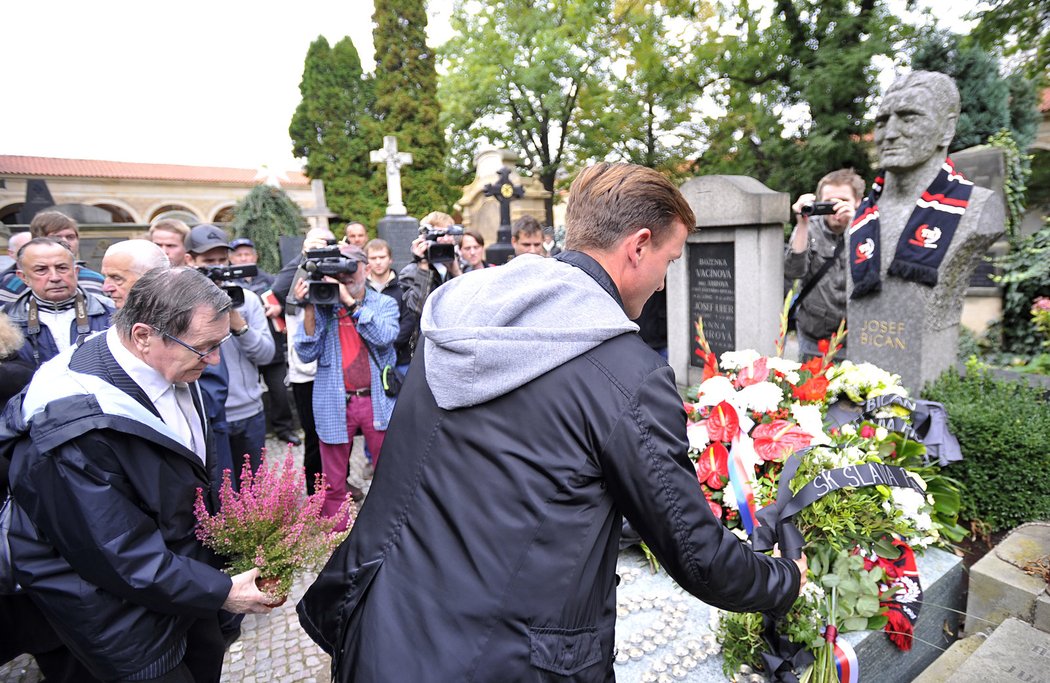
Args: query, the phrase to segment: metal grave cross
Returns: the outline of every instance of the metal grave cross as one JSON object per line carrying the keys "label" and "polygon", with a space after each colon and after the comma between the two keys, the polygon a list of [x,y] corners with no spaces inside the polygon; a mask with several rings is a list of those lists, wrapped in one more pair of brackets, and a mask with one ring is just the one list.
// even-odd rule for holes
{"label": "metal grave cross", "polygon": [[377,164],[384,164],[386,168],[388,199],[387,215],[407,215],[407,210],[403,203],[402,196],[400,168],[404,165],[410,165],[412,161],[412,155],[408,153],[398,153],[396,136],[384,136],[384,148],[370,151],[370,162]]}
{"label": "metal grave cross", "polygon": [[495,197],[500,206],[500,227],[511,226],[510,211],[510,204],[513,199],[524,196],[524,190],[523,186],[513,184],[508,177],[512,170],[504,165],[497,173],[497,182],[485,185],[482,193],[486,196]]}

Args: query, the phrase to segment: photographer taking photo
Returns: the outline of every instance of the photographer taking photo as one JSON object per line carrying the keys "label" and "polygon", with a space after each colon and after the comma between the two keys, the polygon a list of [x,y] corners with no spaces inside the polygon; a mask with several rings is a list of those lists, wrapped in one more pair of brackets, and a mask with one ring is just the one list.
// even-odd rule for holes
{"label": "photographer taking photo", "polygon": [[[845,233],[864,194],[864,180],[851,169],[841,169],[825,175],[818,184],[816,195],[808,193],[801,195],[792,207],[797,222],[785,253],[784,270],[785,279],[800,281],[794,306],[800,360],[804,361],[820,354],[817,343],[833,334],[846,316],[846,277],[847,261]],[[845,347],[838,357],[845,358]]]}
{"label": "photographer taking photo", "polygon": [[[299,279],[294,284],[294,298],[304,303],[302,326],[294,337],[294,350],[302,362],[319,361],[313,391],[313,414],[320,443],[321,465],[327,481],[323,511],[326,516],[335,515],[348,494],[347,471],[353,436],[362,433],[376,467],[394,402],[383,389],[383,370],[396,364],[393,343],[398,334],[398,308],[395,301],[368,288],[365,283],[370,269],[365,252],[360,247],[344,244],[305,251],[303,266],[305,271],[322,276]],[[332,398],[345,396],[343,405]],[[339,528],[344,529],[348,520],[342,519]],[[350,490],[357,499],[361,492]]]}
{"label": "photographer taking photo", "polygon": [[420,221],[421,234],[412,243],[411,248],[415,262],[405,266],[400,272],[398,277],[404,291],[402,304],[413,317],[413,331],[409,339],[407,353],[400,354],[410,358],[414,353],[419,333],[419,323],[424,303],[432,291],[446,282],[462,274],[459,259],[455,257],[456,234],[462,235],[462,229],[454,230],[455,222],[449,214],[434,211],[428,214]]}

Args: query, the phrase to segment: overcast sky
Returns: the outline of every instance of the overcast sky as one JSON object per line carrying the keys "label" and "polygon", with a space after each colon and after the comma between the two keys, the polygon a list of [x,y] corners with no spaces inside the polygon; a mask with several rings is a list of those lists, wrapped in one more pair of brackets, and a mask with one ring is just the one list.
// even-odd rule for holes
{"label": "overcast sky", "polygon": [[[132,0],[13,0],[4,3],[3,84],[6,95],[0,109],[0,154],[259,168],[265,164],[276,170],[297,170],[286,128],[300,99],[298,88],[308,45],[321,34],[332,44],[349,34],[367,66],[372,63],[372,0],[295,0],[273,9],[256,0],[183,0],[175,4]],[[452,0],[429,0],[431,45],[448,38]],[[928,0],[945,7],[945,17],[958,19],[973,0]]]}

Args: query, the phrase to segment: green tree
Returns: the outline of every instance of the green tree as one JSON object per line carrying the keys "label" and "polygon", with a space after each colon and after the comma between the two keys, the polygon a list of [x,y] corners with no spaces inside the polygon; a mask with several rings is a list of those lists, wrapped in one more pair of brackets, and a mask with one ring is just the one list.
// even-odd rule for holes
{"label": "green tree", "polygon": [[1037,0],[992,0],[985,9],[971,13],[967,18],[975,18],[981,20],[971,33],[971,37],[984,47],[990,49],[1000,49],[1006,57],[1016,56],[1021,63],[1021,71],[1027,78],[1037,81],[1040,87],[1045,86],[1050,62],[1050,3]]}
{"label": "green tree", "polygon": [[697,164],[704,173],[733,171],[757,177],[773,187],[796,195],[813,189],[821,176],[834,169],[853,166],[865,178],[871,177],[868,147],[863,137],[871,128],[866,116],[871,108],[877,73],[873,57],[894,54],[894,45],[908,35],[908,29],[888,11],[883,0],[776,0],[767,21],[761,7],[742,0],[719,5],[720,25],[710,28],[699,48],[709,52],[714,44],[717,58],[709,78],[697,80],[725,109],[725,115],[707,117],[708,146]]}
{"label": "green tree", "polygon": [[308,48],[300,88],[302,99],[293,116],[289,129],[294,154],[305,159],[307,176],[325,181],[327,203],[334,212],[347,219],[381,214],[384,205],[382,194],[378,196],[366,185],[376,171],[369,163],[368,154],[372,141],[367,124],[374,106],[373,86],[370,79],[363,75],[359,55],[350,38],[344,38],[331,47],[323,36],[319,36]]}
{"label": "green tree", "polygon": [[[459,196],[459,189],[451,184],[445,170],[446,144],[439,120],[440,110],[437,94],[436,56],[426,42],[427,19],[424,0],[376,0],[373,33],[377,63],[375,73],[375,115],[371,128],[376,145],[380,144],[383,135],[396,135],[399,150],[413,154],[412,165],[404,168],[402,175],[403,200],[410,213],[420,215],[435,210],[447,211]],[[369,191],[382,200],[385,207],[386,182],[384,173],[375,173],[369,185]],[[381,216],[382,212],[369,216],[373,223]]]}
{"label": "green tree", "polygon": [[[461,1],[456,4],[450,21],[456,35],[441,48],[446,72],[438,88],[443,106],[442,121],[449,132],[453,158],[464,171],[481,143],[497,144],[521,153],[524,168],[534,168],[543,187],[552,193],[562,168],[578,161],[577,148],[571,143],[582,119],[587,118],[593,127],[601,127],[602,116],[596,109],[610,102],[604,85],[615,17],[611,0],[552,0],[544,4],[526,0],[508,0],[479,6]],[[549,201],[547,222],[553,222]],[[591,110],[584,113],[583,104],[587,103]]]}
{"label": "green tree", "polygon": [[279,240],[282,235],[293,236],[301,235],[306,227],[300,208],[282,189],[266,185],[257,185],[235,206],[233,219],[230,225],[236,236],[249,238],[255,243],[259,268],[275,274],[281,267]]}

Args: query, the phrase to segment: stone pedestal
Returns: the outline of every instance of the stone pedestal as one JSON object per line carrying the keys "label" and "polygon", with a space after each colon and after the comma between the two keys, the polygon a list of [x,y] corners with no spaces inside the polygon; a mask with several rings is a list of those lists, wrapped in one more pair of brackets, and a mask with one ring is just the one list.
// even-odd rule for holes
{"label": "stone pedestal", "polygon": [[1050,524],[1037,522],[1018,527],[971,568],[967,608],[968,618],[966,626],[968,632],[989,631],[1010,616],[1031,622],[1040,616],[1039,624],[1046,630],[1050,630],[1050,598],[1046,581],[1041,577],[1026,573],[1022,568],[1027,564],[1050,554]]}
{"label": "stone pedestal", "polygon": [[783,305],[783,223],[789,217],[790,199],[786,193],[774,192],[755,179],[743,176],[704,176],[687,180],[680,189],[696,215],[699,231],[689,236],[683,257],[669,266],[667,276],[667,305],[669,361],[681,386],[698,382],[704,364],[695,354],[694,324],[698,316],[703,316],[706,335],[716,354],[729,350],[752,348],[765,355],[773,354],[779,327],[779,315]]}
{"label": "stone pedestal", "polygon": [[391,248],[393,263],[391,267],[397,272],[406,265],[412,262],[411,244],[414,239],[419,236],[419,220],[410,216],[400,215],[388,215],[378,221],[377,226],[377,234],[379,238],[388,242]]}
{"label": "stone pedestal", "polygon": [[985,642],[947,679],[947,683],[996,683],[1002,681],[1019,681],[1027,683],[1050,683],[1050,635],[1014,618],[1005,620]]}

